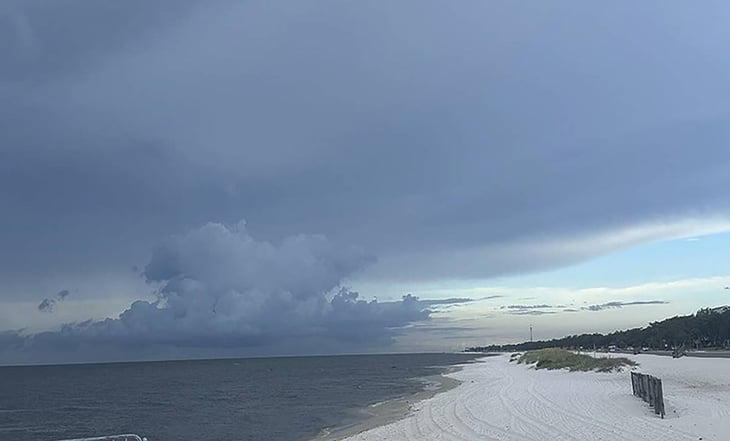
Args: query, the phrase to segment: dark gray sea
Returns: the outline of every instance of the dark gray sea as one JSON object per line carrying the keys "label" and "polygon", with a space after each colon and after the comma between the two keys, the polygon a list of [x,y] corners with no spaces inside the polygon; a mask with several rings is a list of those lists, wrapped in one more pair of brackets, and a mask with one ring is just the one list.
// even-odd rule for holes
{"label": "dark gray sea", "polygon": [[356,411],[370,405],[419,392],[423,387],[422,377],[439,373],[449,366],[467,362],[477,357],[473,354],[410,354],[406,355],[376,355],[240,359],[14,367],[0,367],[0,441],[49,441],[68,438],[130,432],[146,436],[152,441],[302,441],[316,437],[323,429],[352,424],[363,415]]}

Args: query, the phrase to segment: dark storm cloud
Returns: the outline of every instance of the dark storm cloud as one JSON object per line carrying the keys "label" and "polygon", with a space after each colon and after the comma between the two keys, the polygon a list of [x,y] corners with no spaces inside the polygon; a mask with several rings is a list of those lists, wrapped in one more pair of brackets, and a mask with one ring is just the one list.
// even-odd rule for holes
{"label": "dark storm cloud", "polygon": [[[383,2],[349,3],[194,2],[181,7],[141,2],[97,2],[16,2],[3,7],[4,41],[5,78],[0,85],[0,124],[5,140],[0,163],[0,195],[6,215],[0,220],[1,264],[7,274],[98,271],[136,264],[162,235],[187,229],[212,219],[232,222],[245,216],[256,234],[273,241],[297,233],[325,233],[334,241],[361,246],[380,257],[370,277],[403,278],[477,277],[555,267],[633,243],[694,230],[694,225],[640,232],[624,240],[611,231],[727,212],[730,156],[726,96],[730,66],[722,60],[725,3],[712,4],[698,10],[690,5],[556,3],[551,6],[471,2],[455,9],[436,2]],[[582,246],[561,243],[579,235],[586,238]],[[607,241],[589,240],[597,232],[606,232]],[[558,242],[554,247],[542,247],[545,239]]]}
{"label": "dark storm cloud", "polygon": [[5,351],[14,351],[22,348],[26,342],[26,338],[22,336],[19,332],[13,331],[0,331],[0,355]]}
{"label": "dark storm cloud", "polygon": [[[359,294],[340,286],[345,278],[373,261],[370,257],[355,249],[337,247],[322,236],[304,235],[292,236],[277,244],[253,239],[242,222],[230,227],[219,224],[209,224],[180,236],[172,237],[155,251],[145,268],[147,282],[159,285],[157,301],[136,301],[117,318],[64,325],[60,331],[32,334],[25,337],[25,345],[29,351],[44,351],[50,348],[76,348],[83,345],[129,348],[136,347],[165,346],[179,348],[218,348],[236,350],[238,354],[261,354],[276,348],[282,353],[310,353],[318,351],[366,350],[391,344],[396,331],[411,323],[428,320],[430,304],[452,304],[463,300],[421,302],[410,294],[398,301],[382,302],[360,298]],[[66,297],[69,292],[64,290],[55,299],[45,300],[50,306]],[[81,355],[88,358],[99,354],[87,348]]]}
{"label": "dark storm cloud", "polygon": [[194,2],[186,0],[158,0],[153,3],[142,0],[128,0],[122,3],[105,1],[69,0],[58,2],[48,2],[41,0],[6,0],[0,7],[0,52],[3,56],[4,68],[0,70],[0,79],[20,82],[42,80],[55,76],[85,72],[102,62],[109,54],[133,44],[138,44],[145,38],[179,21],[189,12]]}

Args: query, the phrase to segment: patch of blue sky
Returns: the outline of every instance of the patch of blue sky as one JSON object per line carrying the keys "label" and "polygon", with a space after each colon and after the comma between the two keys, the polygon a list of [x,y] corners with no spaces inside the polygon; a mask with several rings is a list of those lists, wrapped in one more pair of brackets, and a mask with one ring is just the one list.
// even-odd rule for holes
{"label": "patch of blue sky", "polygon": [[664,282],[685,279],[730,275],[729,259],[730,255],[730,232],[697,237],[669,240],[640,245],[596,258],[574,265],[550,271],[519,276],[501,278],[491,282],[499,286],[522,287],[550,286],[574,289],[599,286],[614,287],[628,286],[650,282]]}

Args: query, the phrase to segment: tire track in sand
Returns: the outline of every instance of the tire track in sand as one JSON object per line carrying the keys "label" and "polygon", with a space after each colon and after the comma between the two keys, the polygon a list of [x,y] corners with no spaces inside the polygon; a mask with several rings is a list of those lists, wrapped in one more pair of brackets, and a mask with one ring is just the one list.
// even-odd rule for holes
{"label": "tire track in sand", "polygon": [[[650,419],[641,419],[641,426],[650,426],[654,430],[648,431],[636,428],[628,429],[621,427],[618,423],[626,423],[626,419],[629,415],[624,412],[617,411],[616,406],[606,405],[606,401],[610,401],[610,395],[600,397],[596,394],[585,394],[581,396],[589,398],[585,403],[580,402],[578,393],[567,393],[560,395],[566,398],[565,402],[549,398],[543,393],[538,390],[539,383],[533,379],[527,387],[528,394],[536,400],[542,402],[546,407],[563,414],[586,425],[602,430],[608,436],[615,436],[620,435],[621,439],[642,439],[648,441],[653,441],[657,439],[686,440],[696,440],[696,436],[655,422]],[[603,419],[607,419],[618,422],[616,424],[612,424],[601,421],[601,419],[581,414],[570,409],[582,409],[598,411]],[[570,387],[562,390],[571,391]]]}
{"label": "tire track in sand", "polygon": [[575,436],[568,431],[559,429],[552,421],[547,421],[547,413],[543,407],[537,406],[533,397],[528,395],[527,399],[523,404],[535,408],[535,414],[531,414],[519,408],[510,398],[508,393],[514,384],[514,376],[507,372],[503,369],[502,373],[507,380],[507,385],[499,390],[498,394],[502,406],[509,411],[526,430],[528,434],[536,439],[545,439],[548,434],[548,439],[563,440],[585,441]]}

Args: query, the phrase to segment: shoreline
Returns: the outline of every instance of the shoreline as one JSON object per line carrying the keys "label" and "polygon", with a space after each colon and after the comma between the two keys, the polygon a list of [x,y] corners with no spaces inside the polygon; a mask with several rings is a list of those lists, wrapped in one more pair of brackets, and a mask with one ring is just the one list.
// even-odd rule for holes
{"label": "shoreline", "polygon": [[448,366],[441,373],[418,378],[424,385],[422,390],[406,396],[372,404],[354,411],[359,415],[359,421],[344,425],[324,428],[317,436],[307,441],[342,441],[367,431],[405,419],[413,412],[414,405],[432,398],[439,394],[452,390],[462,384],[461,380],[448,376],[461,371],[467,364]]}

